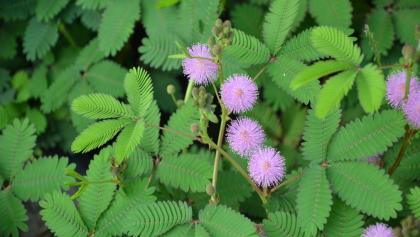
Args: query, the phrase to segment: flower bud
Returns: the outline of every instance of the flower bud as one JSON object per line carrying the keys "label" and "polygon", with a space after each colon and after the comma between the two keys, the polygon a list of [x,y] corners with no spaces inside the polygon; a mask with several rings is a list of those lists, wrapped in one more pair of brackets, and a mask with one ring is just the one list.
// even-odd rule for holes
{"label": "flower bud", "polygon": [[220,55],[222,51],[222,47],[221,46],[216,44],[212,49],[212,52],[214,56],[218,56]]}
{"label": "flower bud", "polygon": [[175,87],[173,84],[168,84],[166,89],[168,94],[171,95],[175,93],[176,92],[176,88]]}
{"label": "flower bud", "polygon": [[405,60],[411,60],[415,54],[415,50],[416,51],[414,47],[410,45],[404,45],[402,49],[402,53],[403,55]]}
{"label": "flower bud", "polygon": [[218,18],[215,23],[215,26],[219,28],[221,28],[223,25],[223,23],[221,19],[219,18]]}
{"label": "flower bud", "polygon": [[210,37],[208,41],[208,44],[210,48],[213,48],[216,43],[215,39],[213,38],[215,37]]}
{"label": "flower bud", "polygon": [[228,20],[227,20],[223,22],[223,28],[226,29],[231,29],[232,27],[231,22]]}
{"label": "flower bud", "polygon": [[209,183],[206,188],[206,193],[211,196],[212,195],[215,193],[215,189],[213,185]]}

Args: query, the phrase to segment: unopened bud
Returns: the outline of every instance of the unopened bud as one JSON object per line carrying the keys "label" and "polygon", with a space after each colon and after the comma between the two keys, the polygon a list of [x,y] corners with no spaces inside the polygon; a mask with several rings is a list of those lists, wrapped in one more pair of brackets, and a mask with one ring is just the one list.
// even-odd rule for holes
{"label": "unopened bud", "polygon": [[214,36],[219,36],[222,32],[222,28],[214,26],[213,28],[212,26],[212,32]]}
{"label": "unopened bud", "polygon": [[175,93],[176,92],[176,88],[175,87],[173,84],[168,84],[166,89],[168,94],[171,95]]}
{"label": "unopened bud", "polygon": [[199,88],[195,87],[192,89],[192,94],[193,98],[198,98],[199,96]]}
{"label": "unopened bud", "polygon": [[222,27],[223,25],[223,23],[221,19],[219,18],[218,18],[215,23],[215,26],[218,27]]}
{"label": "unopened bud", "polygon": [[216,45],[212,48],[212,52],[214,56],[218,56],[220,55],[222,51],[222,47],[220,45]]}
{"label": "unopened bud", "polygon": [[227,29],[225,28],[230,29],[232,27],[231,22],[228,20],[226,20],[225,22],[224,20],[223,27],[223,28]]}
{"label": "unopened bud", "polygon": [[200,127],[199,126],[197,123],[193,123],[195,124],[192,124],[190,128],[192,133],[198,133]]}
{"label": "unopened bud", "polygon": [[178,107],[182,107],[180,106],[184,105],[184,101],[182,100],[177,100],[176,104],[177,106]]}
{"label": "unopened bud", "polygon": [[408,60],[412,59],[414,55],[416,50],[415,49],[413,46],[409,45],[404,45],[402,49],[402,52],[404,59]]}
{"label": "unopened bud", "polygon": [[214,46],[216,43],[214,37],[210,37],[208,41],[208,45],[210,48],[214,47]]}
{"label": "unopened bud", "polygon": [[206,193],[211,196],[212,195],[215,193],[215,189],[213,185],[212,184],[208,184],[206,188]]}

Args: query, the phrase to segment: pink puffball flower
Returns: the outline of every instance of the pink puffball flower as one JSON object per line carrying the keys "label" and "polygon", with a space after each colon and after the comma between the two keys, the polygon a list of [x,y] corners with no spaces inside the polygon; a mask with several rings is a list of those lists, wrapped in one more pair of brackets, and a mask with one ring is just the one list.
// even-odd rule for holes
{"label": "pink puffball flower", "polygon": [[404,106],[404,112],[407,119],[409,123],[410,124],[414,127],[418,129],[420,128],[420,91],[416,91],[414,94],[414,92],[409,94],[408,99],[405,105]]}
{"label": "pink puffball flower", "polygon": [[366,228],[363,234],[363,237],[395,237],[392,229],[386,225],[382,223],[379,223],[377,224],[369,226],[367,229]]}
{"label": "pink puffball flower", "polygon": [[284,178],[285,174],[285,163],[284,159],[275,149],[268,147],[264,147],[255,151],[252,155],[249,162],[248,167],[249,174],[256,184],[262,187],[266,187],[273,186],[280,182]]}
{"label": "pink puffball flower", "polygon": [[[402,107],[404,103],[404,99],[406,82],[406,74],[403,70],[402,72],[395,73],[389,76],[387,82],[387,99],[390,105],[394,108],[398,108]],[[410,81],[410,89],[409,94],[414,93],[414,92],[419,90],[420,86],[418,82],[416,77],[412,77]]]}
{"label": "pink puffball flower", "polygon": [[221,98],[224,104],[228,110],[235,113],[239,113],[244,112],[252,108],[256,101],[258,97],[258,89],[257,85],[253,82],[251,78],[246,75],[232,75],[222,84],[221,89]]}
{"label": "pink puffball flower", "polygon": [[232,150],[242,156],[249,156],[253,150],[261,146],[265,139],[265,135],[263,130],[260,124],[253,120],[245,117],[243,117],[232,121],[227,129],[227,140]]}
{"label": "pink puffball flower", "polygon": [[206,85],[210,83],[215,80],[216,80],[218,72],[218,66],[213,60],[213,58],[207,45],[201,44],[197,44],[188,49],[188,52],[191,57],[185,58],[182,63],[183,69],[184,74],[197,85]]}

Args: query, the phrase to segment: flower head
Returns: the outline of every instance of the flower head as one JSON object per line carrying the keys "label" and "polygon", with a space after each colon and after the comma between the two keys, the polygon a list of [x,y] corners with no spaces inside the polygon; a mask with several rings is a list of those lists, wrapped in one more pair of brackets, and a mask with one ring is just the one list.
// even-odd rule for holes
{"label": "flower head", "polygon": [[283,179],[285,174],[285,162],[283,157],[274,149],[269,147],[264,147],[266,148],[261,148],[255,151],[252,155],[249,162],[248,169],[251,177],[258,186],[267,187],[275,185]]}
{"label": "flower head", "polygon": [[221,89],[221,97],[223,102],[227,108],[229,110],[235,113],[238,113],[246,111],[252,108],[256,101],[258,96],[258,88],[256,84],[249,77],[245,75],[233,75],[227,79],[227,81],[222,84]]}
{"label": "flower head", "polygon": [[213,81],[217,78],[218,69],[218,65],[214,62],[213,63],[213,58],[208,47],[203,44],[197,44],[187,49],[191,57],[184,58],[182,65],[183,65],[183,72],[187,75],[189,79],[194,81],[195,84],[201,85],[205,85]]}
{"label": "flower head", "polygon": [[367,229],[366,228],[363,234],[363,237],[394,237],[393,231],[392,228],[391,228],[386,225],[382,223],[379,223],[377,224],[369,226]]}
{"label": "flower head", "polygon": [[[399,72],[389,76],[387,83],[387,98],[389,102],[390,105],[395,108],[398,108],[402,106],[404,101],[406,78],[406,73],[404,72]],[[414,92],[419,90],[420,86],[416,78],[412,77],[410,81],[410,89],[409,94],[414,93]]]}
{"label": "flower head", "polygon": [[232,121],[227,129],[227,140],[232,150],[242,156],[246,156],[250,155],[253,150],[261,146],[265,138],[264,132],[260,124],[253,120],[245,117],[241,118]]}
{"label": "flower head", "polygon": [[404,112],[409,123],[416,128],[420,128],[420,91],[415,91],[417,92],[410,93],[408,97],[408,99],[405,105],[404,106]]}

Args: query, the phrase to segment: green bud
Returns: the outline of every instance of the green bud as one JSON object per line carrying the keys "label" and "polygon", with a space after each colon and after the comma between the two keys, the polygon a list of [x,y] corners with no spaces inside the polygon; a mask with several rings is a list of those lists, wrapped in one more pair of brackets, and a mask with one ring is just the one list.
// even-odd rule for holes
{"label": "green bud", "polygon": [[176,88],[175,87],[173,84],[168,84],[166,89],[168,94],[171,95],[175,93],[176,92]]}
{"label": "green bud", "polygon": [[215,189],[213,185],[210,183],[209,183],[206,188],[206,193],[210,196],[214,194],[215,193]]}
{"label": "green bud", "polygon": [[415,54],[416,51],[414,47],[410,45],[404,45],[402,49],[402,53],[405,60],[411,60]]}
{"label": "green bud", "polygon": [[222,32],[222,28],[214,26],[213,28],[212,26],[212,32],[214,36],[219,36]]}
{"label": "green bud", "polygon": [[195,87],[192,89],[192,94],[193,98],[198,98],[199,96],[199,88]]}
{"label": "green bud", "polygon": [[222,51],[222,47],[221,46],[216,44],[212,49],[212,53],[214,56],[218,56],[220,55]]}
{"label": "green bud", "polygon": [[221,19],[219,18],[218,18],[215,23],[215,26],[219,28],[223,27],[223,23]]}
{"label": "green bud", "polygon": [[223,22],[223,28],[228,29],[232,28],[231,22],[228,20],[227,20]]}
{"label": "green bud", "polygon": [[208,41],[208,44],[210,48],[215,47],[213,46],[217,43],[216,42],[214,37],[210,37]]}

